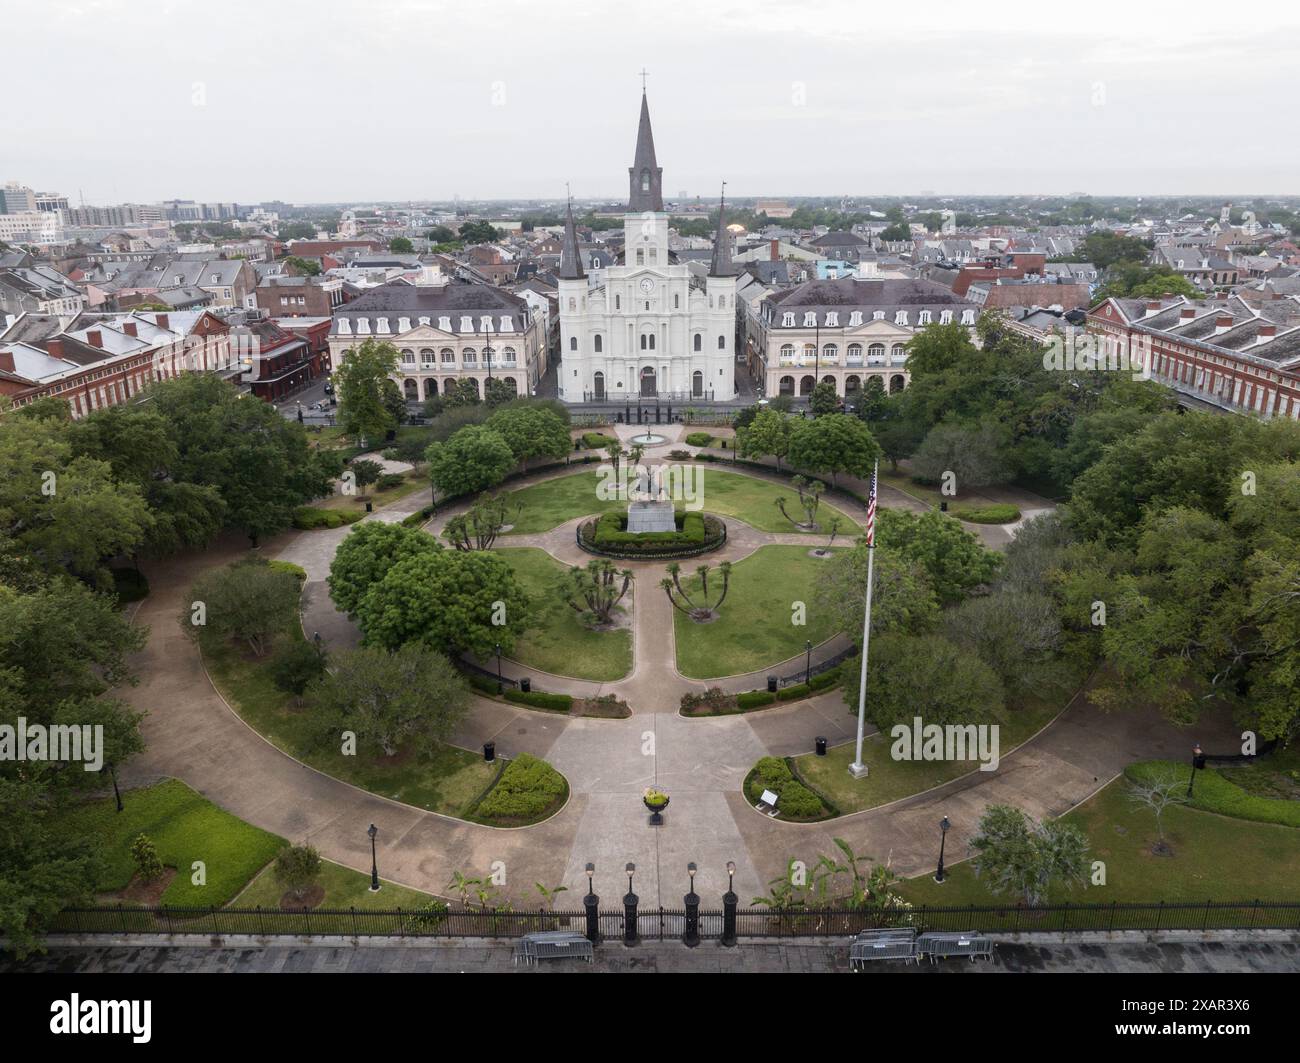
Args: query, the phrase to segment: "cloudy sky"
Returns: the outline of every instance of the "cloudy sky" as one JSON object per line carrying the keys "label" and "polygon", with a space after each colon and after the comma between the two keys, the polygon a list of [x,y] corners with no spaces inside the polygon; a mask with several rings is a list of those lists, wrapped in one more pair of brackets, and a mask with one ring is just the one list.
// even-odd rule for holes
{"label": "cloudy sky", "polygon": [[231,0],[216,4],[185,0],[24,0],[5,15],[0,61],[9,88],[0,123],[0,177],[100,204],[161,199],[331,201],[562,196],[568,180],[576,197],[623,197],[633,148],[644,66],[666,194],[715,197],[721,180],[737,195],[980,193],[1205,194],[1300,193],[1300,137],[1294,114],[1300,11],[1276,0],[1240,5],[1183,0],[1173,6],[1099,0],[1076,6],[1012,0],[901,5],[852,0]]}

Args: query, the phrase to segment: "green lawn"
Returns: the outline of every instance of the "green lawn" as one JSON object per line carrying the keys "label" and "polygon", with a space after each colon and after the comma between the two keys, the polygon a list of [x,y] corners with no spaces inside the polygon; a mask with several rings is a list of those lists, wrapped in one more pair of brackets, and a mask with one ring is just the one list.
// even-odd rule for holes
{"label": "green lawn", "polygon": [[[330,775],[371,791],[418,807],[460,817],[492,781],[497,769],[473,752],[450,746],[441,746],[423,759],[410,750],[389,763],[363,755],[345,756],[336,749],[311,748],[309,741],[310,709],[293,708],[291,697],[275,687],[266,670],[270,658],[253,659],[237,646],[225,645],[204,650],[204,661],[215,684],[227,700],[252,727],[279,748]],[[297,629],[281,638],[302,637]]]}
{"label": "green lawn", "polygon": [[378,509],[418,491],[430,487],[428,474],[421,469],[412,469],[406,473],[404,482],[392,488],[378,491],[374,484],[354,495],[335,494],[313,504],[321,508],[346,510],[365,513],[365,502],[370,500],[374,509]]}
{"label": "green lawn", "polygon": [[[521,585],[532,600],[534,624],[517,643],[514,658],[525,665],[545,671],[582,679],[612,681],[627,675],[632,667],[632,633],[627,629],[604,632],[592,631],[582,623],[577,613],[554,593],[553,587],[568,568],[539,548],[500,549],[497,553],[510,564]],[[634,586],[620,604],[620,608],[631,608]]]}
{"label": "green lawn", "polygon": [[[728,594],[718,619],[700,625],[674,609],[677,669],[690,678],[715,678],[752,671],[773,665],[804,651],[806,639],[817,645],[836,633],[832,619],[815,605],[812,587],[825,562],[808,556],[808,547],[768,545],[733,566]],[[693,599],[698,600],[698,580],[694,575],[696,560],[683,563],[682,584]],[[806,622],[802,627],[792,624],[793,602],[806,603]],[[711,601],[716,599],[719,575],[714,564],[710,580]],[[643,588],[642,593],[665,593],[657,585]]]}
{"label": "green lawn", "polygon": [[[381,877],[381,890],[373,893],[369,891],[370,875],[322,859],[321,871],[317,883],[325,888],[325,896],[318,907],[365,910],[401,908],[407,910],[418,908],[434,899],[431,895],[388,882]],[[275,880],[273,865],[268,867],[231,903],[234,908],[277,908],[286,889]]]}
{"label": "green lawn", "polygon": [[[811,753],[794,758],[797,771],[813,789],[819,792],[845,814],[876,807],[935,787],[979,768],[978,761],[896,761],[890,757],[891,739],[876,733],[864,739],[863,758],[869,769],[867,778],[855,779],[849,774],[848,765],[853,761],[856,747],[854,741],[830,748],[824,758]],[[1061,710],[1060,703],[1035,703],[1011,713],[999,733],[999,755],[1004,756],[1039,730]]]}
{"label": "green lawn", "polygon": [[[1116,780],[1065,818],[1083,828],[1090,840],[1089,859],[1105,861],[1107,885],[1051,891],[1048,900],[1059,903],[1172,902],[1283,900],[1295,897],[1295,883],[1300,875],[1300,829],[1286,826],[1256,823],[1176,806],[1165,812],[1166,835],[1174,855],[1157,857],[1149,852],[1155,839],[1154,816],[1130,801],[1124,779]],[[993,896],[973,873],[967,862],[950,868],[945,884],[937,885],[928,875],[908,881],[899,891],[912,903],[935,905],[979,905],[1015,903],[1016,897]]]}
{"label": "green lawn", "polygon": [[[775,504],[777,497],[787,498],[787,511],[797,518],[802,514],[794,488],[705,465],[695,466],[701,479],[697,483],[704,510],[722,516],[733,516],[760,530],[771,532],[798,532],[796,528],[782,517]],[[508,499],[523,506],[511,534],[533,534],[546,531],[574,518],[627,507],[626,500],[601,500],[596,496],[600,479],[597,471],[591,470],[542,482],[510,493]],[[841,518],[840,535],[849,540],[862,529],[846,514],[823,502],[818,516],[823,525],[833,514]]]}
{"label": "green lawn", "polygon": [[[129,847],[141,833],[153,840],[164,865],[178,871],[162,895],[161,904],[184,907],[220,907],[228,903],[274,856],[285,843],[283,839],[248,824],[223,811],[178,780],[173,779],[123,793],[124,810],[119,814],[112,796],[80,806],[67,815],[68,829],[92,834],[100,842],[105,864],[96,888],[103,892],[125,889],[136,870]],[[207,884],[200,886],[192,883],[194,861],[203,861]]]}

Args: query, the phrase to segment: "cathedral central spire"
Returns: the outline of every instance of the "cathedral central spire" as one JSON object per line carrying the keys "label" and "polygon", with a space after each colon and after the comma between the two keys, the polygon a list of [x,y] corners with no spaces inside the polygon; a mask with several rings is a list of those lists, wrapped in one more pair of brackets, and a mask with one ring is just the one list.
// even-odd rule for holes
{"label": "cathedral central spire", "polygon": [[630,191],[628,211],[633,212],[663,212],[662,181],[662,168],[657,165],[647,97],[643,88],[638,132],[633,166],[629,168]]}

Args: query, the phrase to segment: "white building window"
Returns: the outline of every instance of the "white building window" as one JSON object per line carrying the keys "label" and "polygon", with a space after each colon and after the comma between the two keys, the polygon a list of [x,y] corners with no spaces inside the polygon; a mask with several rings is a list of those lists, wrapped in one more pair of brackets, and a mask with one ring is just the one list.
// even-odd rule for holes
{"label": "white building window", "polygon": [[452,329],[451,320],[449,316],[439,316],[439,329],[445,331],[450,332]]}
{"label": "white building window", "polygon": [[839,324],[838,319],[838,312],[827,312],[825,323],[827,327],[838,327]]}
{"label": "white building window", "polygon": [[377,321],[376,331],[381,334],[387,334],[390,332],[389,321],[388,317],[379,317]]}
{"label": "white building window", "polygon": [[480,331],[484,333],[489,333],[495,330],[493,328],[492,318],[488,315],[482,315],[480,318]]}
{"label": "white building window", "polygon": [[816,325],[816,313],[813,311],[809,311],[804,314],[803,326],[808,327],[812,327]]}
{"label": "white building window", "polygon": [[940,324],[951,324],[953,317],[953,312],[950,310],[942,310],[940,316]]}
{"label": "white building window", "polygon": [[895,324],[905,326],[908,324],[908,320],[907,311],[903,310],[896,311]]}
{"label": "white building window", "polygon": [[514,332],[513,318],[509,315],[502,315],[499,320],[499,331],[506,332]]}
{"label": "white building window", "polygon": [[850,315],[849,324],[850,327],[858,326],[862,324],[862,311],[852,311]]}
{"label": "white building window", "polygon": [[919,312],[919,324],[923,326],[931,324],[932,320],[932,312],[929,310],[923,310]]}
{"label": "white building window", "polygon": [[873,312],[873,320],[883,320],[885,317],[885,312],[882,310],[877,310]]}
{"label": "white building window", "polygon": [[783,314],[782,321],[782,327],[793,327],[795,323],[795,314],[788,312]]}
{"label": "white building window", "polygon": [[462,315],[460,319],[460,331],[467,333],[473,332],[473,321],[471,316],[466,315]]}
{"label": "white building window", "polygon": [[964,325],[974,325],[974,320],[975,312],[972,308],[971,309],[963,310],[961,322]]}

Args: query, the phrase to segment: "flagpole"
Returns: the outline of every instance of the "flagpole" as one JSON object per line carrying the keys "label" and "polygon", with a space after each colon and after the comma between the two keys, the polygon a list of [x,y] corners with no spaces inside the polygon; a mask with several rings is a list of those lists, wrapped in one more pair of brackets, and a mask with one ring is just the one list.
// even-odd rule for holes
{"label": "flagpole", "polygon": [[[868,573],[862,643],[862,657],[860,675],[860,689],[856,738],[855,759],[848,769],[855,779],[868,776],[868,768],[863,762],[863,754],[865,703],[871,621],[872,599],[874,580],[874,525],[868,547]],[[873,499],[878,490],[878,459],[873,472]]]}

